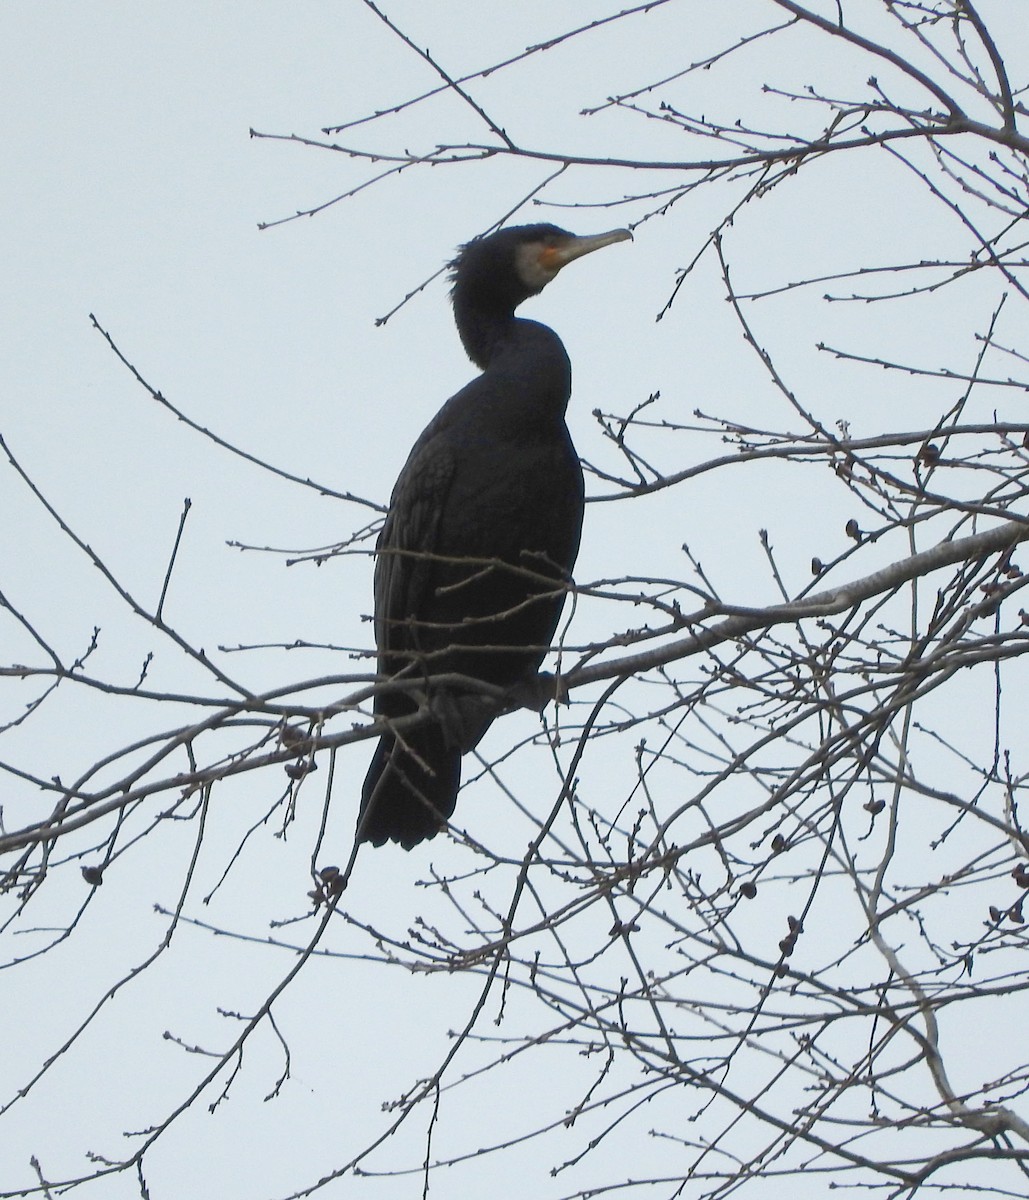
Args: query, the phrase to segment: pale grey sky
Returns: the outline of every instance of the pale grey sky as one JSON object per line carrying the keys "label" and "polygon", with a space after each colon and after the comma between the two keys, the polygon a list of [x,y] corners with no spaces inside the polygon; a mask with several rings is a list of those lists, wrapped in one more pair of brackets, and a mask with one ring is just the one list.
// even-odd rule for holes
{"label": "pale grey sky", "polygon": [[[473,374],[454,332],[442,278],[378,329],[375,321],[546,177],[540,165],[511,162],[406,173],[303,219],[260,231],[257,226],[327,202],[373,173],[368,163],[287,142],[251,139],[247,131],[310,136],[434,86],[433,74],[357,0],[249,4],[9,3],[0,8],[3,320],[0,324],[0,434],[49,501],[144,604],[156,604],[185,496],[193,501],[165,614],[196,646],[308,642],[368,646],[371,562],[364,554],[286,570],[281,557],[228,548],[229,541],[296,551],[334,544],[365,521],[360,509],[284,482],[223,452],[155,405],[90,324],[91,312],[148,382],[198,423],[289,471],[383,503],[412,441],[436,408]],[[259,1031],[230,1099],[209,1115],[218,1085],[177,1122],[146,1160],[151,1199],[263,1200],[309,1186],[388,1127],[381,1108],[439,1065],[447,1032],[464,1024],[482,979],[476,975],[410,975],[371,961],[372,939],[348,926],[331,940],[335,958],[309,964],[275,1010],[295,1059],[281,1098],[265,1103],[283,1061],[271,1030]],[[623,413],[660,389],[665,419],[691,423],[694,408],[780,429],[792,420],[740,336],[710,255],[661,323],[654,320],[684,267],[727,206],[724,194],[704,192],[637,230],[635,242],[584,260],[530,306],[565,338],[576,374],[569,422],[581,455],[614,470],[620,464],[590,415],[594,407]],[[199,1058],[176,1045],[224,1048],[239,1025],[217,1009],[249,1015],[292,962],[291,954],[179,927],[171,950],[114,997],[92,1031],[0,1123],[0,1196],[32,1183],[31,1152],[51,1180],[88,1172],[87,1151],[115,1157],[188,1093]],[[841,553],[849,510],[821,475],[799,490],[775,468],[697,478],[685,512],[678,497],[589,507],[578,579],[662,574],[686,541],[730,601],[757,606],[779,598],[756,535],[767,527],[793,590],[810,581],[810,556]],[[666,159],[702,153],[685,135],[620,113],[580,120],[578,111],[699,59],[770,6],[755,0],[731,7],[678,3],[606,28],[479,84],[475,95],[529,144]],[[111,987],[160,943],[190,860],[197,828],[184,822],[119,860],[67,944],[0,978],[0,1108]],[[858,435],[935,420],[938,397],[920,382],[838,366],[829,374],[817,340],[967,367],[991,303],[973,282],[958,302],[932,297],[902,326],[878,308],[823,304],[822,287],[748,309],[795,386],[828,424],[846,419]],[[742,214],[726,246],[742,288],[933,253],[955,232],[944,216],[905,222],[921,186],[883,156],[827,163]],[[3,462],[0,472],[0,589],[70,661],[102,630],[89,669],[131,685],[152,648],[154,685],[189,687],[199,675],[119,601]],[[301,916],[325,776],[314,776],[289,837],[259,836],[206,906],[239,837],[273,805],[280,782],[224,786],[187,909],[190,917],[265,938],[271,921]],[[492,62],[615,5],[396,1],[388,13],[455,75]],[[442,1099],[433,1153],[457,1156],[533,1128],[543,1093],[551,1112],[575,1105],[594,1068],[549,1070],[545,1056],[521,1059]],[[48,704],[49,716],[6,733],[2,758],[65,780],[135,737],[192,719],[185,707],[160,714],[65,689]],[[390,848],[359,863],[347,910],[401,937],[417,918],[453,920],[448,900],[417,881],[469,865],[441,839],[418,855]],[[534,1141],[445,1174],[434,1186],[451,1200],[496,1196],[562,1197],[591,1176],[552,1180]],[[483,140],[473,112],[444,96],[387,125],[349,131],[356,145],[430,148],[442,135]],[[427,1114],[406,1125],[365,1168],[410,1169],[401,1179],[345,1179],[322,1190],[324,1197],[420,1196]],[[371,667],[337,652],[272,650],[222,660],[255,688]],[[346,859],[369,743],[342,752],[322,864]],[[637,187],[680,182],[656,173],[641,180],[571,171],[546,193],[554,202],[609,202]],[[552,220],[584,234],[639,220],[652,204],[524,209],[519,220]],[[458,812],[474,836],[489,818],[517,862],[533,828],[513,811],[475,803],[481,787]],[[89,892],[74,869],[31,912],[35,930],[65,924]],[[795,79],[864,80],[864,64],[826,63],[810,41],[796,38]],[[699,88],[760,113],[761,95],[733,97],[730,74],[693,79],[677,96],[686,105]],[[9,620],[0,622],[4,662],[32,659],[32,642]],[[7,779],[4,821],[13,826],[40,801]],[[119,1175],[82,1190],[103,1200],[140,1195],[134,1178]],[[675,1147],[646,1140],[647,1172],[674,1171]],[[559,777],[544,748],[535,765],[545,812]],[[726,452],[709,438],[682,446],[678,467]],[[604,628],[605,612],[584,603],[574,642]],[[618,1178],[640,1143],[610,1143]],[[532,715],[509,717],[508,740],[539,728]],[[301,945],[313,930],[310,921],[271,934]],[[43,932],[18,933],[6,956],[40,945]],[[4,721],[19,713],[26,686],[7,692]],[[524,996],[513,993],[507,1018],[518,1027]],[[509,779],[534,778],[520,759]]]}

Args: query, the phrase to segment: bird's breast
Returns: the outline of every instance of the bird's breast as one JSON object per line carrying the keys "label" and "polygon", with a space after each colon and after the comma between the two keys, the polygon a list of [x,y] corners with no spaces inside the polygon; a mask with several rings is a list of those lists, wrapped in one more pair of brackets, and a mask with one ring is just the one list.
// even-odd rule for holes
{"label": "bird's breast", "polygon": [[441,525],[443,552],[507,558],[525,551],[549,554],[561,568],[569,571],[576,551],[581,523],[583,486],[581,468],[566,433],[564,438],[547,445],[487,438],[466,445],[455,472]]}

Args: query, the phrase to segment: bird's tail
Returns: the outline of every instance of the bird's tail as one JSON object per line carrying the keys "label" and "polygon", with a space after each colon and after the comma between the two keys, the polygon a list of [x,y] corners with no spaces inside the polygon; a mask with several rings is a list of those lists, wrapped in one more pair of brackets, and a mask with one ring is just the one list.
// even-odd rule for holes
{"label": "bird's tail", "polygon": [[460,781],[461,751],[447,745],[441,726],[430,724],[406,734],[403,745],[390,734],[384,734],[378,743],[363,785],[357,839],[378,846],[389,840],[399,842],[406,850],[435,835],[454,811]]}

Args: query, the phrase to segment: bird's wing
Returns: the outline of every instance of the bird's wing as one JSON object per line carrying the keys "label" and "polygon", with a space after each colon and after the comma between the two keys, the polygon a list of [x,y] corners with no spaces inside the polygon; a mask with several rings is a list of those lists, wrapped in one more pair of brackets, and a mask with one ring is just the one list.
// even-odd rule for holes
{"label": "bird's wing", "polygon": [[[437,550],[441,522],[457,465],[457,455],[442,432],[430,426],[413,449],[394,489],[388,515],[378,540],[374,587],[376,641],[381,657],[414,649],[410,628],[404,624],[410,617],[421,614],[431,593],[434,566],[430,556]],[[392,672],[404,664],[399,661],[388,668]]]}

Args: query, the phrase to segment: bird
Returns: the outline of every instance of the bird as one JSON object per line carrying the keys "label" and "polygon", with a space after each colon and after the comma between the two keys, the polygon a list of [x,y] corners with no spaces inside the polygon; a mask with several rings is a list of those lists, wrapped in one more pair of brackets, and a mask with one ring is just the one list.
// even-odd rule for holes
{"label": "bird", "polygon": [[[397,842],[408,850],[439,833],[455,810],[463,755],[474,749],[500,709],[484,695],[489,687],[506,691],[535,678],[557,627],[579,546],[584,507],[583,473],[564,419],[572,387],[570,361],[558,334],[543,324],[514,316],[517,306],[547,286],[568,262],[633,236],[625,229],[579,237],[549,223],[505,228],[462,245],[451,267],[453,313],[463,348],[481,373],[445,403],[415,442],[398,477],[377,542],[373,592],[378,687],[374,696],[374,715],[384,726],[363,784],[356,842]],[[423,718],[395,730],[391,723],[418,712]]]}

